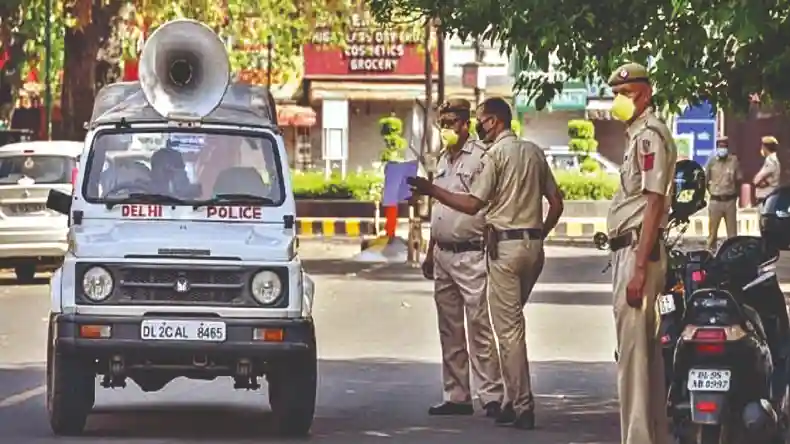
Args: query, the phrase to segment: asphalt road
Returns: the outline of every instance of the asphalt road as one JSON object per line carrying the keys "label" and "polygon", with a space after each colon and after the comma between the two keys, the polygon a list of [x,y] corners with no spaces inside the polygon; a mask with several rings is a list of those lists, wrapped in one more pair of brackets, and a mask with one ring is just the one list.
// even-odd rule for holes
{"label": "asphalt road", "polygon": [[[538,430],[526,431],[495,427],[487,418],[428,418],[426,408],[441,399],[439,348],[432,285],[406,265],[388,266],[351,263],[347,260],[359,247],[335,244],[306,244],[303,248],[307,266],[317,282],[316,309],[320,361],[319,403],[311,441],[328,443],[447,443],[460,444],[516,440],[539,444],[618,443],[614,365],[612,361],[614,342],[608,275],[601,274],[607,258],[595,249],[549,248],[546,269],[527,308],[528,346],[538,404]],[[89,420],[87,436],[78,438],[55,438],[49,430],[44,407],[43,368],[49,298],[46,280],[33,286],[17,286],[9,281],[0,281],[0,443],[74,443],[281,442],[272,432],[265,392],[234,392],[231,379],[208,382],[176,380],[159,393],[142,393],[132,382],[126,390],[98,389],[96,410]]]}

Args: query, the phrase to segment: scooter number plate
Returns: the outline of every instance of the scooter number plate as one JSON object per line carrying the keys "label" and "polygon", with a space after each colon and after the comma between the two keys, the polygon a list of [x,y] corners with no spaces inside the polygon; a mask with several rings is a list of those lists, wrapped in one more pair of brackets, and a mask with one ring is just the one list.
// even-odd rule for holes
{"label": "scooter number plate", "polygon": [[688,377],[688,383],[687,388],[691,391],[716,392],[728,392],[730,388],[731,370],[705,369],[690,369]]}
{"label": "scooter number plate", "polygon": [[667,294],[665,295],[660,295],[658,299],[658,303],[660,315],[663,315],[674,312],[676,308],[674,301],[674,298],[672,294]]}

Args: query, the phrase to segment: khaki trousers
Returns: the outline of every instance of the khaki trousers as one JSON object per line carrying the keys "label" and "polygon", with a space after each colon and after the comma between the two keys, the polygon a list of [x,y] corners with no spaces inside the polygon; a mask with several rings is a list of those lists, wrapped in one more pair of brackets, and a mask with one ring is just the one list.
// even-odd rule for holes
{"label": "khaki trousers", "polygon": [[636,257],[634,249],[627,247],[613,253],[613,281],[614,293],[613,304],[619,354],[617,383],[620,402],[621,444],[668,444],[668,436],[666,402],[667,391],[665,385],[662,352],[658,332],[659,319],[655,304],[657,297],[663,289],[666,269],[666,256],[662,249],[661,261],[648,263],[643,303],[641,310],[628,306],[626,298],[626,290],[633,273]]}
{"label": "khaki trousers", "polygon": [[511,402],[517,414],[534,409],[535,405],[531,387],[529,364],[527,354],[525,334],[525,319],[523,309],[536,282],[542,271],[545,259],[542,240],[508,240],[499,242],[498,248],[499,258],[489,261],[489,302],[494,330],[499,342],[499,350],[505,386],[505,402]]}
{"label": "khaki trousers", "polygon": [[462,403],[471,402],[470,373],[470,360],[473,380],[482,406],[493,401],[502,402],[503,392],[503,385],[498,354],[490,320],[486,294],[487,284],[485,256],[483,252],[470,252],[454,253],[436,248],[434,255],[434,293],[437,310],[440,339],[442,351],[442,363],[445,400]]}
{"label": "khaki trousers", "polygon": [[727,239],[737,235],[737,200],[727,201],[717,201],[711,200],[708,205],[709,215],[709,234],[707,242],[707,246],[709,250],[713,250],[716,246],[719,227],[723,218],[726,226]]}

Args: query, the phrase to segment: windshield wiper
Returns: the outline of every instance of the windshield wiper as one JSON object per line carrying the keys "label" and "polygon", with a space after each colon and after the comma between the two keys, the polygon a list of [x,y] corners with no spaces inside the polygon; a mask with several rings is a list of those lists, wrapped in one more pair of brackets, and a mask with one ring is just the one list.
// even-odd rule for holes
{"label": "windshield wiper", "polygon": [[184,200],[169,195],[153,193],[131,193],[124,198],[105,202],[108,210],[119,204],[134,203],[140,203],[151,204],[155,203],[166,204],[181,205],[186,204]]}
{"label": "windshield wiper", "polygon": [[214,204],[227,203],[259,204],[264,205],[272,205],[276,202],[269,198],[257,195],[240,193],[227,193],[225,194],[216,194],[213,198],[197,202],[193,206],[193,210],[197,210],[201,207]]}

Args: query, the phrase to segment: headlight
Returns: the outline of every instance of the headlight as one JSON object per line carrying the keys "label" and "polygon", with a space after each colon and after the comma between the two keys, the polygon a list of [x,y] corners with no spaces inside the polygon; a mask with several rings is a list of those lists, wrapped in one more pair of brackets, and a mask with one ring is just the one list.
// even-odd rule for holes
{"label": "headlight", "polygon": [[86,271],[83,277],[83,290],[86,297],[95,302],[99,302],[108,298],[112,292],[114,283],[112,276],[108,271],[101,267],[93,267]]}
{"label": "headlight", "polygon": [[254,276],[251,283],[251,291],[254,298],[263,304],[271,304],[281,295],[282,287],[282,283],[279,277],[276,273],[266,270],[268,271],[261,271]]}

